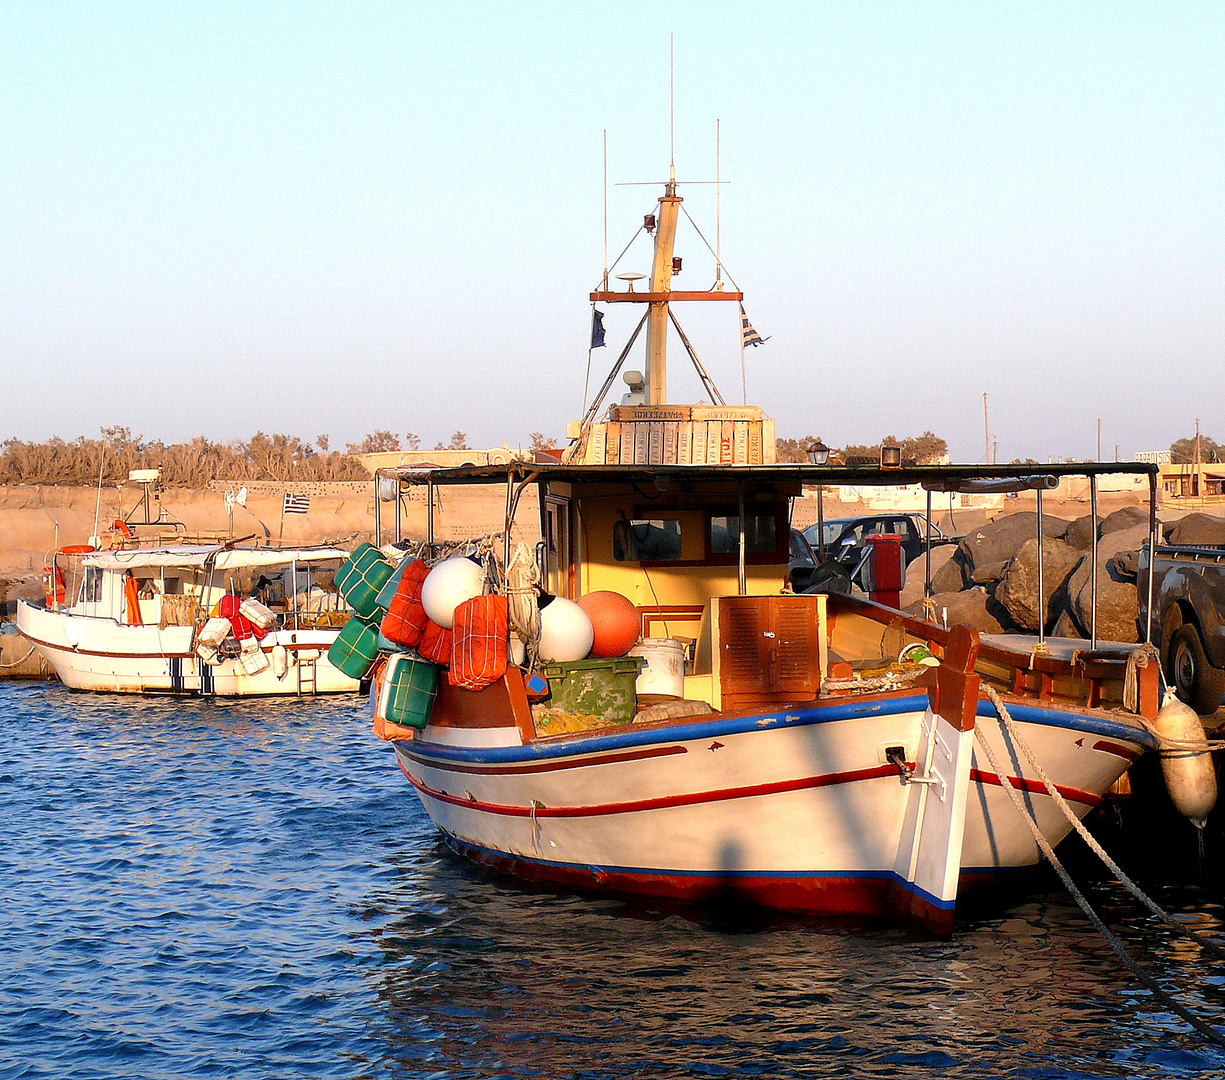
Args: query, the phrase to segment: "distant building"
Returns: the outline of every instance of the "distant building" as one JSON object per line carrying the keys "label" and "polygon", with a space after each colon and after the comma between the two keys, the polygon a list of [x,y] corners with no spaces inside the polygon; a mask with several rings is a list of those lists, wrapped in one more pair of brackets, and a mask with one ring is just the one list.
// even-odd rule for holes
{"label": "distant building", "polygon": [[431,468],[451,468],[473,465],[506,464],[513,460],[533,461],[534,456],[531,450],[510,447],[505,443],[502,447],[486,449],[447,449],[391,451],[353,455],[373,474],[377,469],[402,467]]}

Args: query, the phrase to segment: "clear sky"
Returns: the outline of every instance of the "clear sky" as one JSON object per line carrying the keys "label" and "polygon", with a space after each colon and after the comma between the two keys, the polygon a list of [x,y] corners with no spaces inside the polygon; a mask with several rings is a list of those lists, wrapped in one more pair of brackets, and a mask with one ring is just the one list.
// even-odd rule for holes
{"label": "clear sky", "polygon": [[[722,257],[767,345],[748,352],[748,400],[765,406],[783,436],[820,435],[833,446],[932,430],[948,439],[955,461],[983,459],[985,392],[999,459],[1095,456],[1099,417],[1104,458],[1164,447],[1195,430],[1225,442],[1225,3],[1045,2],[576,3],[0,2],[0,438],[78,437],[118,423],[149,439],[245,438],[261,429],[345,443],[376,429],[417,433],[427,447],[461,429],[473,445],[518,444],[536,429],[559,437],[582,412],[592,290],[604,267],[602,132],[608,130],[609,183],[666,179],[669,153],[668,35],[676,34],[675,155],[680,180],[714,179],[716,118],[722,127]],[[735,305],[677,313],[729,402],[742,397]],[[609,186],[609,245],[616,256],[660,193],[654,188]],[[677,243],[686,265],[677,287],[708,288],[714,261],[687,227]],[[608,312],[609,347],[594,353],[592,382],[602,381],[630,329],[626,307]],[[714,187],[681,187],[687,211],[714,244]],[[674,347],[672,400],[698,398]],[[648,249],[635,246],[617,270],[648,270]]]}

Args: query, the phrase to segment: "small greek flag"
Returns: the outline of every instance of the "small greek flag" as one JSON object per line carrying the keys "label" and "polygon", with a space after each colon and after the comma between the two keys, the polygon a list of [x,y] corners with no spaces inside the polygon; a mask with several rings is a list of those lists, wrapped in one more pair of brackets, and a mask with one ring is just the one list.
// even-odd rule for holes
{"label": "small greek flag", "polygon": [[302,494],[293,494],[286,492],[284,496],[283,507],[283,513],[288,514],[305,514],[309,511],[310,503],[310,499],[308,495]]}
{"label": "small greek flag", "polygon": [[742,331],[742,346],[758,346],[770,339],[761,337],[749,321],[742,304],[739,306]]}

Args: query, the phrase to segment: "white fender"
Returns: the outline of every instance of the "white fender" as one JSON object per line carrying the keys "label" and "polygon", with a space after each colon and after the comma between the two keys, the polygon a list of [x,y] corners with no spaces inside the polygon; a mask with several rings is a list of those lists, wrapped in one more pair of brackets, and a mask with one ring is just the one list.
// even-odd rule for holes
{"label": "white fender", "polygon": [[1159,752],[1166,786],[1175,808],[1198,828],[1203,829],[1217,799],[1217,784],[1215,770],[1202,722],[1191,707],[1169,694],[1157,715],[1153,726],[1163,742]]}

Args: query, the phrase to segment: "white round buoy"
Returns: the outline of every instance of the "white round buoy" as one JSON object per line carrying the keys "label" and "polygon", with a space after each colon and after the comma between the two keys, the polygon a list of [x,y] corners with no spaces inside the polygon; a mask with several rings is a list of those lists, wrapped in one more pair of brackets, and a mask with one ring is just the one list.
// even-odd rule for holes
{"label": "white round buoy", "polygon": [[541,634],[539,652],[542,660],[557,662],[570,662],[584,659],[591,650],[594,638],[594,632],[591,620],[585,611],[575,602],[562,597],[554,597],[540,604]]}
{"label": "white round buoy", "polygon": [[440,627],[450,630],[453,626],[455,608],[462,602],[484,593],[484,567],[463,556],[449,558],[434,566],[426,577],[422,586],[421,602],[429,618]]}
{"label": "white round buoy", "polygon": [[1203,829],[1217,798],[1217,785],[1214,765],[1202,722],[1194,710],[1171,694],[1159,711],[1153,725],[1163,742],[1159,752],[1166,786],[1175,808],[1198,828]]}

